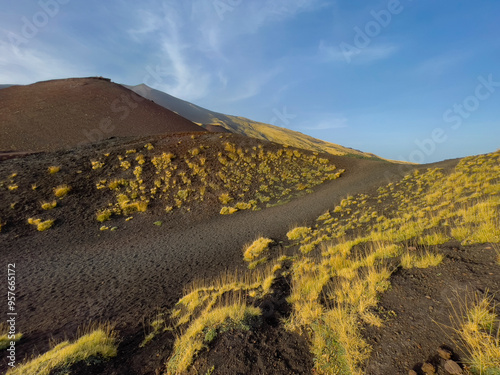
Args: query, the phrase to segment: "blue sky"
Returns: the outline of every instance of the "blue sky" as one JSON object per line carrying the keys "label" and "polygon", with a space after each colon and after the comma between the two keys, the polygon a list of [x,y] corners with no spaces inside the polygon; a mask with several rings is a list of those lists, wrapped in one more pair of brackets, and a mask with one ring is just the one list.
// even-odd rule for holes
{"label": "blue sky", "polygon": [[32,1],[19,0],[0,4],[0,83],[26,84],[42,80],[83,76],[106,76],[119,83],[136,84],[143,83],[212,110],[240,116],[293,129],[322,139],[394,159],[427,162],[494,151],[500,148],[499,104],[500,100],[500,2],[495,0],[481,1],[390,0],[378,1],[344,0],[209,0],[144,1],[112,0],[106,1],[48,0]]}

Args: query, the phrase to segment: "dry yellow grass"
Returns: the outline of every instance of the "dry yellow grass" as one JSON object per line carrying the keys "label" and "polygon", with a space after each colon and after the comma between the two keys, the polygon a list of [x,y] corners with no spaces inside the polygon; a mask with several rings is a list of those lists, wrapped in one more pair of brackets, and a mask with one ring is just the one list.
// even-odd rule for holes
{"label": "dry yellow grass", "polygon": [[202,315],[192,322],[182,336],[177,337],[174,346],[173,353],[167,364],[167,374],[180,374],[187,370],[191,364],[193,359],[198,352],[204,348],[206,344],[213,340],[219,332],[232,328],[243,330],[247,330],[251,328],[252,322],[261,315],[260,309],[247,306],[244,301],[239,303],[223,304],[222,306],[214,308],[209,312]]}
{"label": "dry yellow grass", "polygon": [[226,193],[219,195],[219,200],[222,204],[226,205],[234,199],[228,194]]}
{"label": "dry yellow grass", "polygon": [[7,371],[7,375],[48,375],[57,370],[63,370],[75,363],[87,360],[92,357],[97,356],[108,358],[116,356],[117,350],[116,340],[114,334],[109,326],[101,326],[82,336],[79,339],[72,343],[65,341],[57,345],[52,349],[44,354]]}
{"label": "dry yellow grass", "polygon": [[233,328],[246,330],[261,314],[260,309],[247,305],[246,296],[257,299],[262,298],[271,292],[271,287],[275,277],[275,273],[282,269],[279,261],[261,269],[239,273],[223,273],[217,279],[196,282],[186,288],[184,297],[180,299],[171,313],[171,318],[175,323],[174,328],[182,332],[176,340],[174,351],[167,365],[169,373],[174,374],[180,373],[188,368],[196,354],[212,340],[220,332],[228,328]]}
{"label": "dry yellow grass", "polygon": [[140,345],[141,348],[145,347],[148,343],[154,339],[159,333],[163,331],[168,330],[163,314],[159,313],[160,314],[157,314],[155,319],[150,323],[150,328],[151,326],[152,330],[149,334],[147,334],[143,341]]}
{"label": "dry yellow grass", "polygon": [[112,211],[108,209],[100,211],[96,214],[96,217],[97,221],[102,222],[106,221],[110,219],[112,214]]}
{"label": "dry yellow grass", "polygon": [[319,221],[323,221],[327,220],[331,218],[331,215],[329,211],[326,212],[322,215],[321,215],[315,220]]}
{"label": "dry yellow grass", "polygon": [[468,353],[468,357],[465,361],[471,369],[471,373],[475,375],[495,375],[500,373],[500,319],[496,312],[497,310],[492,298],[486,294],[484,295],[475,294],[474,297],[459,298],[459,304],[458,308],[453,307],[454,315],[452,317],[455,327],[455,329]]}
{"label": "dry yellow grass", "polygon": [[[385,259],[400,256],[401,266],[405,268],[417,267],[422,268],[438,266],[443,260],[443,255],[429,251],[419,254],[402,250],[409,241],[426,246],[435,246],[445,243],[453,237],[460,240],[463,244],[500,242],[499,210],[500,206],[500,152],[484,156],[463,159],[454,171],[446,176],[439,168],[411,174],[401,181],[379,189],[377,195],[371,196],[362,194],[344,199],[339,205],[319,217],[316,226],[309,231],[305,229],[289,232],[289,239],[294,240],[301,251],[318,246],[323,249],[321,260],[304,259],[295,261],[292,270],[292,293],[290,298],[293,308],[292,315],[287,323],[287,328],[295,330],[305,326],[311,334],[312,350],[315,356],[316,370],[320,373],[348,374],[361,373],[362,364],[369,350],[356,329],[359,319],[367,324],[379,326],[384,322],[370,310],[376,305],[376,294],[387,289],[390,273],[386,270],[361,275],[359,270],[381,267]],[[318,303],[317,289],[323,289],[327,285],[331,286],[332,307],[326,307]],[[359,245],[375,243],[372,248],[359,251]],[[337,284],[330,285],[333,276],[339,277]],[[347,232],[354,236],[354,240],[345,240]],[[336,320],[326,319],[329,314],[336,315]]]}
{"label": "dry yellow grass", "polygon": [[340,305],[330,309],[320,317],[322,318],[311,325],[312,332],[311,351],[315,358],[315,369],[317,374],[354,375],[364,375],[361,368],[364,362],[369,358],[370,348],[361,335],[359,329],[358,317],[345,306]]}
{"label": "dry yellow grass", "polygon": [[48,167],[48,172],[49,174],[53,174],[57,173],[62,169],[58,166],[52,166]]}
{"label": "dry yellow grass", "polygon": [[269,245],[274,241],[268,238],[261,237],[257,239],[253,242],[253,243],[245,247],[244,252],[243,259],[248,262],[254,261],[256,258],[260,257],[263,252],[267,250]]}
{"label": "dry yellow grass", "polygon": [[10,346],[10,342],[12,341],[17,342],[21,339],[23,335],[20,333],[15,334],[13,338],[9,336],[9,329],[8,325],[4,322],[0,323],[0,350],[2,350],[6,349]]}
{"label": "dry yellow grass", "polygon": [[263,257],[254,261],[249,262],[248,267],[251,271],[252,270],[258,267],[259,265],[264,264],[268,261],[268,257]]}
{"label": "dry yellow grass", "polygon": [[[370,349],[362,337],[359,328],[359,319],[370,325],[381,326],[383,321],[370,310],[377,305],[377,294],[385,291],[389,286],[390,272],[382,266],[372,265],[360,272],[367,262],[365,258],[351,259],[348,251],[330,251],[323,252],[326,258],[319,263],[312,258],[306,257],[294,262],[292,270],[292,289],[289,301],[293,306],[292,314],[284,326],[290,330],[310,332],[311,350],[315,357],[315,370],[322,374],[362,374],[362,364],[368,357]],[[367,248],[368,254],[375,254],[374,260],[397,255],[400,251],[392,247],[375,246],[371,250]],[[326,307],[320,303],[321,294],[326,286],[329,291],[326,298],[332,302]],[[331,284],[336,275],[337,281]]]}
{"label": "dry yellow grass", "polygon": [[123,194],[119,194],[117,198],[117,203],[119,208],[119,212],[123,213],[124,215],[128,215],[135,212],[146,212],[148,205],[148,201],[136,200],[131,199],[127,195]]}
{"label": "dry yellow grass", "polygon": [[401,258],[401,266],[406,269],[410,269],[415,267],[418,268],[424,268],[435,267],[439,265],[442,261],[444,259],[443,255],[439,254],[434,254],[427,252],[421,256],[415,255],[408,253],[404,254]]}
{"label": "dry yellow grass", "polygon": [[91,161],[92,169],[94,170],[101,169],[104,165],[104,163],[99,161]]}
{"label": "dry yellow grass", "polygon": [[54,209],[57,205],[57,201],[55,200],[51,202],[41,202],[41,208],[44,210],[49,210]]}
{"label": "dry yellow grass", "polygon": [[221,208],[220,213],[222,215],[229,215],[233,214],[238,211],[238,209],[233,207],[228,207],[226,206]]}
{"label": "dry yellow grass", "polygon": [[252,208],[252,204],[251,203],[239,202],[235,205],[235,207],[236,209],[241,210],[248,210]]}
{"label": "dry yellow grass", "polygon": [[8,348],[9,348],[10,344],[12,341],[17,342],[22,338],[22,334],[16,334],[13,339],[9,338],[10,337],[6,334],[0,334],[0,350],[2,350],[2,351]]}
{"label": "dry yellow grass", "polygon": [[307,227],[295,227],[294,229],[290,230],[287,234],[287,238],[290,240],[297,240],[304,237],[310,233],[311,233],[311,228]]}
{"label": "dry yellow grass", "polygon": [[431,234],[421,237],[418,241],[420,245],[435,246],[443,244],[449,241],[451,239],[446,234],[437,232],[432,234]]}
{"label": "dry yellow grass", "polygon": [[[371,196],[364,194],[346,198],[330,212],[332,217],[325,214],[320,217],[316,228],[304,239],[297,238],[304,249],[311,244],[318,245],[326,235],[329,239],[341,238],[349,233],[374,241],[403,242],[410,241],[424,245],[433,246],[442,244],[453,238],[460,240],[464,245],[478,243],[500,243],[500,220],[499,216],[500,198],[500,186],[498,177],[500,173],[500,152],[484,156],[468,158],[461,161],[453,172],[446,176],[440,169],[432,169],[422,172],[416,172],[407,176],[401,181],[379,189],[377,194]],[[377,209],[375,205],[381,205],[382,209]]]}
{"label": "dry yellow grass", "polygon": [[68,185],[61,185],[53,189],[55,197],[62,198],[65,196],[71,191],[71,187]]}
{"label": "dry yellow grass", "polygon": [[41,232],[50,229],[54,224],[54,220],[51,219],[43,221],[42,219],[29,218],[28,221],[29,224],[36,226],[37,230]]}
{"label": "dry yellow grass", "polygon": [[276,264],[272,264],[262,269],[256,270],[252,272],[241,273],[224,273],[214,280],[196,282],[189,286],[185,291],[184,297],[180,299],[176,306],[172,312],[172,316],[177,321],[176,325],[180,326],[190,322],[200,313],[209,311],[223,295],[238,296],[241,292],[248,293],[255,292],[255,296],[263,296],[270,292],[270,288],[275,277]]}
{"label": "dry yellow grass", "polygon": [[343,155],[352,154],[369,158],[374,157],[374,155],[364,153],[338,145],[318,140],[304,134],[276,126],[252,121],[248,119],[241,117],[230,116],[232,121],[231,126],[227,125],[222,121],[214,118],[213,121],[219,121],[222,126],[234,132],[258,139],[261,139],[312,151],[325,152],[335,155]]}

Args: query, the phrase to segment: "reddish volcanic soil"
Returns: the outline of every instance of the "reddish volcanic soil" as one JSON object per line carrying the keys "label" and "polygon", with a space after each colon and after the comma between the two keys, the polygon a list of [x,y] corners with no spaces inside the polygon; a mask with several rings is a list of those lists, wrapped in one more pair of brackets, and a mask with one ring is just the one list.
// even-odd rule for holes
{"label": "reddish volcanic soil", "polygon": [[117,136],[144,136],[161,134],[171,132],[183,132],[204,131],[201,127],[166,109],[122,86],[101,78],[75,78],[40,82],[25,86],[13,86],[0,90],[0,151],[51,151],[102,140]]}

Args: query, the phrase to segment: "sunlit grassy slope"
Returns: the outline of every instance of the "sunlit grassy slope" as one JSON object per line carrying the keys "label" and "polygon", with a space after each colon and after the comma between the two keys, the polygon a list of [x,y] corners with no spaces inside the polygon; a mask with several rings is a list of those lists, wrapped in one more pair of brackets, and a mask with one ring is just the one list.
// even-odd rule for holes
{"label": "sunlit grassy slope", "polygon": [[143,84],[136,86],[126,86],[142,96],[154,101],[158,104],[177,113],[193,122],[203,125],[215,125],[226,129],[233,133],[239,134],[263,140],[271,141],[313,151],[322,152],[326,152],[335,155],[350,155],[358,157],[377,158],[375,155],[363,152],[320,140],[304,134],[284,128],[254,121],[246,118],[222,114],[208,110],[149,87]]}
{"label": "sunlit grassy slope", "polygon": [[[500,243],[500,151],[492,154],[463,159],[451,174],[438,169],[412,173],[398,182],[379,189],[375,195],[362,194],[347,197],[318,218],[315,226],[292,228],[287,235],[295,252],[291,257],[275,255],[265,248],[270,242],[262,238],[242,250],[243,258],[248,261],[250,252],[252,261],[264,260],[254,270],[242,275],[205,282],[189,289],[171,314],[182,330],[175,347],[191,354],[179,368],[175,352],[168,366],[171,374],[185,370],[197,352],[210,343],[202,334],[213,328],[200,326],[199,317],[212,310],[222,297],[248,295],[248,300],[238,299],[240,312],[255,298],[261,298],[272,292],[272,281],[280,275],[290,277],[291,291],[287,300],[292,310],[291,316],[284,322],[284,328],[305,335],[310,343],[311,351],[315,358],[315,371],[319,374],[363,374],[364,365],[371,354],[371,348],[362,336],[362,326],[367,325],[384,326],[384,319],[376,314],[378,295],[389,289],[391,273],[398,268],[424,268],[437,266],[445,259],[436,246],[453,239],[461,241],[464,245],[482,243]],[[481,360],[476,352],[479,346],[470,343],[478,337],[484,338],[480,327],[471,334],[462,326],[461,330],[472,362]],[[499,350],[499,339],[493,335],[488,344],[488,355]],[[195,347],[188,349],[189,345],[195,345],[192,337],[198,337]],[[476,367],[484,369],[484,362]]]}
{"label": "sunlit grassy slope", "polygon": [[171,152],[161,152],[154,150],[154,146],[147,145],[141,150],[132,149],[114,159],[104,156],[94,162],[94,169],[99,169],[110,162],[112,173],[107,179],[102,179],[97,185],[98,189],[112,196],[111,201],[97,213],[97,220],[105,221],[113,215],[128,215],[135,212],[145,212],[150,205],[161,205],[168,212],[204,201],[210,197],[217,198],[220,214],[232,214],[240,210],[254,210],[262,208],[262,204],[269,205],[286,202],[295,194],[311,192],[311,188],[328,180],[333,180],[341,176],[344,170],[338,170],[328,159],[322,158],[317,154],[307,154],[296,149],[282,148],[275,150],[267,149],[261,145],[248,149],[243,148],[234,143],[221,141],[223,149],[217,152],[211,147],[201,142],[183,155]]}
{"label": "sunlit grassy slope", "polygon": [[339,145],[323,141],[301,133],[299,132],[276,126],[253,121],[243,117],[227,116],[231,121],[219,120],[221,125],[235,133],[244,135],[259,139],[262,139],[310,150],[321,152],[326,152],[335,155],[346,155],[370,158],[378,158],[374,155]]}

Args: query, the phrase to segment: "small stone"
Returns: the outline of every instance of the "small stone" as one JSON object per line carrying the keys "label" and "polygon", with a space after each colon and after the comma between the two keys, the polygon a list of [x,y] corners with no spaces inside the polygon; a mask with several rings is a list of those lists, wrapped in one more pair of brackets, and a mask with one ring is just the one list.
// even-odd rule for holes
{"label": "small stone", "polygon": [[450,350],[443,348],[438,348],[437,352],[439,356],[443,359],[447,360],[451,359],[452,352]]}
{"label": "small stone", "polygon": [[424,363],[421,368],[424,373],[429,375],[437,373],[435,368],[432,364],[428,363]]}
{"label": "small stone", "polygon": [[409,370],[408,375],[418,375],[416,371],[412,370]]}
{"label": "small stone", "polygon": [[450,374],[455,375],[463,374],[463,370],[461,368],[455,361],[451,360],[447,360],[444,365],[445,370]]}

